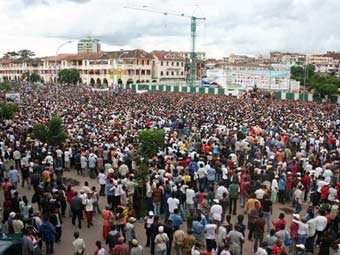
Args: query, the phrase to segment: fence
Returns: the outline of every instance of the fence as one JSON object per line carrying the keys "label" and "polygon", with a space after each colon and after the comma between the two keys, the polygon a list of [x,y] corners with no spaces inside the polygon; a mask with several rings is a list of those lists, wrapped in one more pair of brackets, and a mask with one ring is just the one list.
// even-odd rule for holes
{"label": "fence", "polygon": [[[127,84],[123,85],[123,89],[130,89],[138,91],[140,90],[155,91],[171,92],[184,93],[197,93],[201,94],[222,95],[227,95],[238,96],[243,91],[236,89],[213,88],[209,87],[198,87],[182,86],[159,84]],[[322,100],[321,96],[309,93],[294,93],[288,92],[280,91],[275,93],[277,99],[286,100],[298,100],[313,101],[321,103],[323,99]],[[340,104],[340,95],[336,96],[331,96],[327,98],[333,103]]]}

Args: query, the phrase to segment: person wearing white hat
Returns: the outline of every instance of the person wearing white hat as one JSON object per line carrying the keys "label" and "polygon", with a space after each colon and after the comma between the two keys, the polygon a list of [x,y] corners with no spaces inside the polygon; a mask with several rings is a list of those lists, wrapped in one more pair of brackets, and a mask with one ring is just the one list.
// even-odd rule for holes
{"label": "person wearing white hat", "polygon": [[164,228],[163,226],[159,226],[158,231],[159,232],[156,236],[154,241],[155,243],[154,255],[166,255],[167,253],[167,247],[169,244],[169,238],[167,234],[165,233],[164,232]]}
{"label": "person wearing white hat", "polygon": [[132,243],[131,254],[132,255],[143,255],[143,248],[140,244],[139,246],[139,241],[135,239],[133,239],[131,243]]}

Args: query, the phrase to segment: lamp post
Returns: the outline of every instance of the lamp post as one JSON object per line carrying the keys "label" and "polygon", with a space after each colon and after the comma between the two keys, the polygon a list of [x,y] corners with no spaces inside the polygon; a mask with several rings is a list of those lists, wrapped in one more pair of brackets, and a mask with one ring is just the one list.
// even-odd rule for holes
{"label": "lamp post", "polygon": [[55,58],[55,72],[56,78],[58,74],[57,73],[58,70],[57,65],[57,56],[60,49],[64,46],[73,42],[74,41],[71,40],[64,42],[58,46],[56,51]]}

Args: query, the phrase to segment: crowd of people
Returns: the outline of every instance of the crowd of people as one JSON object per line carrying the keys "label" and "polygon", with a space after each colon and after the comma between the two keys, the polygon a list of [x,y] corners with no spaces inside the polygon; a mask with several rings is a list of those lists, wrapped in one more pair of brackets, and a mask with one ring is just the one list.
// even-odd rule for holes
{"label": "crowd of people", "polygon": [[[239,97],[156,92],[139,94],[132,91],[121,91],[117,94],[106,92],[93,92],[81,87],[48,85],[41,87],[24,86],[21,90],[20,109],[11,120],[0,120],[0,179],[3,192],[1,237],[22,236],[22,253],[26,255],[39,254],[42,250],[47,254],[53,254],[55,243],[61,242],[63,235],[63,221],[70,219],[76,230],[73,242],[74,254],[117,255],[140,255],[150,253],[154,255],[208,255],[212,254],[235,255],[254,253],[258,255],[311,254],[327,255],[331,252],[340,252],[339,220],[340,118],[338,106],[327,103],[320,104],[303,101],[279,101],[258,91],[243,94]],[[158,148],[158,152],[147,160],[147,179],[138,179],[140,156],[138,134],[142,129],[165,129],[164,146]],[[60,116],[68,137],[64,143],[49,144],[35,139],[31,133],[36,122],[46,125],[53,115]],[[98,233],[95,251],[89,251],[82,236],[82,227],[92,228],[94,213],[101,215],[102,233]],[[64,178],[65,172],[79,180],[80,186]],[[144,228],[146,240],[137,235],[136,227]],[[139,219],[143,219],[144,224],[138,223]]]}

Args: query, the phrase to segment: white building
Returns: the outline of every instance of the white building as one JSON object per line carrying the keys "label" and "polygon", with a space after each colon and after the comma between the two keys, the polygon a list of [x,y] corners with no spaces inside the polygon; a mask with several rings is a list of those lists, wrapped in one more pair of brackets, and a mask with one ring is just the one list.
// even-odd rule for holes
{"label": "white building", "polygon": [[269,65],[265,67],[256,65],[226,65],[225,69],[217,69],[207,70],[207,78],[209,82],[213,82],[222,87],[227,89],[231,88],[244,90],[248,90],[256,87],[260,89],[272,90],[295,91],[299,91],[300,86],[298,82],[290,79],[290,68],[284,65]]}

